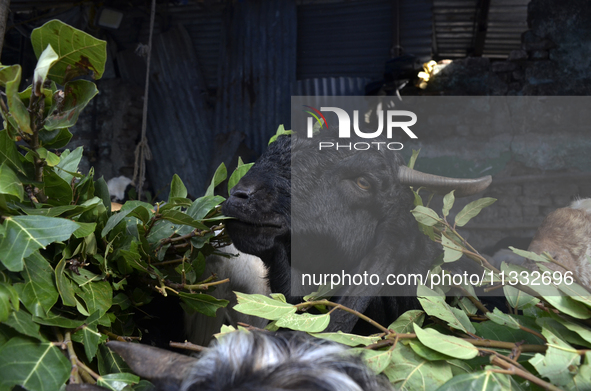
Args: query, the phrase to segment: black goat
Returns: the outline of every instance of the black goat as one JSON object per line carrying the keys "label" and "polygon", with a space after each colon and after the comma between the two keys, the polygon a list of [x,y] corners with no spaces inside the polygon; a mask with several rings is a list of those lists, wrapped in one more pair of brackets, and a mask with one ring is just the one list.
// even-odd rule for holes
{"label": "black goat", "polygon": [[[413,208],[413,195],[408,186],[424,186],[441,194],[456,189],[455,196],[466,196],[484,190],[491,181],[490,176],[473,180],[462,180],[438,177],[408,169],[399,153],[384,148],[360,151],[346,149],[318,151],[318,138],[312,140],[294,136],[279,137],[234,188],[222,209],[222,213],[235,219],[227,221],[226,226],[232,241],[239,250],[260,257],[268,268],[268,277],[271,291],[285,294],[289,302],[297,302],[301,299],[291,295],[291,253],[302,255],[307,266],[322,265],[327,256],[336,256],[344,269],[385,276],[389,273],[425,273],[436,257],[437,251],[433,242],[419,230],[416,221],[410,212]],[[375,320],[386,325],[404,311],[415,306],[414,287],[409,287],[398,297],[386,297],[383,284],[364,286],[362,291],[349,288],[336,301],[363,313]],[[356,317],[342,311],[332,313],[328,331],[352,332],[357,322]],[[369,332],[364,323],[354,330],[358,333]]]}

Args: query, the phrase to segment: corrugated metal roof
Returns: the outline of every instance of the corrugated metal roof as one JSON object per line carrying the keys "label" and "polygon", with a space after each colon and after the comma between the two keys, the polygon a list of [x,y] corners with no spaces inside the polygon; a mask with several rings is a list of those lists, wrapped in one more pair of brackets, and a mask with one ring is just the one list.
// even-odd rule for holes
{"label": "corrugated metal roof", "polygon": [[385,62],[389,59],[393,41],[392,2],[385,0],[368,0],[336,3],[312,4],[305,4],[298,7],[297,17],[298,21],[297,79],[333,77],[368,77],[374,79],[382,78]]}
{"label": "corrugated metal roof", "polygon": [[292,88],[292,96],[342,96],[365,95],[365,86],[371,80],[368,78],[336,77],[331,78],[318,78],[299,80],[295,82]]}
{"label": "corrugated metal roof", "polygon": [[398,19],[399,24],[400,44],[403,53],[415,55],[421,62],[425,62],[431,59],[432,53],[432,25],[433,21],[432,6],[432,0],[401,0],[399,3],[400,16]]}
{"label": "corrugated metal roof", "polygon": [[246,134],[245,141],[248,147],[260,154],[266,148],[269,139],[275,132],[279,124],[289,125],[290,111],[290,86],[295,79],[296,33],[296,7],[294,1],[276,0],[267,1],[239,2],[229,6],[227,24],[223,29],[222,48],[220,59],[218,93],[216,105],[216,132],[221,133],[238,131]]}
{"label": "corrugated metal roof", "polygon": [[[469,56],[474,47],[474,39],[477,10],[480,5],[480,0],[433,0],[434,36],[435,55],[439,57],[455,58]],[[521,33],[527,30],[527,5],[530,0],[491,0],[488,15],[487,31],[483,54],[486,57],[500,57],[505,58],[511,50],[520,48],[520,41]]]}

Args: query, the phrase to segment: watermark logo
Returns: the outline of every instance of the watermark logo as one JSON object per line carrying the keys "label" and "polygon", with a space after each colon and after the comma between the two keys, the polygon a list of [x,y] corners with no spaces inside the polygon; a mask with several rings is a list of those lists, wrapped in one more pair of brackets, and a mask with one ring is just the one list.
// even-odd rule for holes
{"label": "watermark logo", "polygon": [[[417,117],[415,113],[407,110],[389,110],[385,111],[378,109],[376,112],[378,123],[377,131],[365,132],[360,129],[359,120],[359,110],[353,110],[353,121],[351,121],[349,114],[343,109],[336,107],[321,107],[320,110],[304,105],[308,110],[302,110],[315,118],[308,117],[307,124],[307,138],[313,138],[314,130],[314,126],[313,119],[316,119],[317,123],[323,126],[320,117],[329,128],[326,119],[321,111],[329,111],[335,113],[338,119],[338,134],[341,139],[351,138],[351,128],[359,138],[370,139],[379,137],[386,128],[386,137],[391,140],[395,129],[400,128],[412,139],[418,138],[410,127],[417,123]],[[386,121],[386,126],[383,125]]]}

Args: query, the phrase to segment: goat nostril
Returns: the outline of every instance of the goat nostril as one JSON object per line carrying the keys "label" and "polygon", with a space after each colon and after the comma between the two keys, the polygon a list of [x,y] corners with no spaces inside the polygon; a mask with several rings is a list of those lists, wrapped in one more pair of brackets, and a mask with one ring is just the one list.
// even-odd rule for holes
{"label": "goat nostril", "polygon": [[247,183],[240,182],[232,189],[230,193],[232,197],[241,199],[246,200],[253,196],[254,194],[259,188],[256,183],[249,181],[245,182]]}
{"label": "goat nostril", "polygon": [[244,199],[248,199],[250,194],[249,193],[249,192],[243,189],[239,189],[237,190],[232,192],[231,195],[232,196],[238,198]]}

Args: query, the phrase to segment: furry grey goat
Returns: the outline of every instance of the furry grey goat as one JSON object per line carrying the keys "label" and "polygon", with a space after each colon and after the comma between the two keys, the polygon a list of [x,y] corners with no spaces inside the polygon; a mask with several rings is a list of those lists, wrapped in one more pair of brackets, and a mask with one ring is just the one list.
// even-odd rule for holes
{"label": "furry grey goat", "polygon": [[[346,150],[328,150],[318,155],[318,137],[313,140],[295,136],[279,136],[234,188],[221,210],[224,214],[236,219],[226,221],[226,228],[235,246],[241,251],[259,256],[267,267],[270,287],[273,292],[283,293],[289,302],[297,302],[302,299],[291,295],[291,251],[305,253],[308,264],[321,265],[326,254],[337,254],[343,267],[383,276],[393,269],[397,273],[426,273],[438,253],[434,243],[420,231],[414,218],[410,212],[413,208],[413,195],[408,186],[424,186],[442,194],[455,189],[456,197],[474,194],[485,189],[491,181],[490,176],[472,180],[452,179],[421,173],[407,168],[399,153],[387,149],[364,151]],[[404,311],[415,306],[414,287],[407,287],[403,297],[385,297],[383,285],[366,286],[361,295],[352,296],[346,292],[336,300],[343,305],[363,313],[378,322],[386,325]],[[358,318],[343,311],[337,311],[332,314],[328,331],[340,330],[347,332],[368,333],[364,322],[355,328]],[[307,200],[305,205],[292,206],[292,194]],[[291,157],[297,158],[292,166]],[[297,217],[292,225],[292,215]]]}
{"label": "furry grey goat", "polygon": [[[556,261],[565,266],[566,268],[550,263],[543,265],[554,271],[566,272],[565,268],[571,271],[574,275],[586,288],[591,289],[591,198],[573,201],[569,207],[559,208],[548,215],[540,226],[527,250],[540,254],[547,251]],[[526,266],[533,269],[537,267],[534,262],[527,260]]]}
{"label": "furry grey goat", "polygon": [[108,346],[123,357],[135,373],[150,380],[161,391],[219,390],[230,391],[300,390],[321,391],[382,391],[393,390],[387,379],[376,375],[357,357],[350,354],[344,346],[332,342],[314,338],[304,333],[296,332],[283,332],[275,333],[251,331],[237,331],[225,335],[197,359],[145,345],[121,342],[108,342]]}

